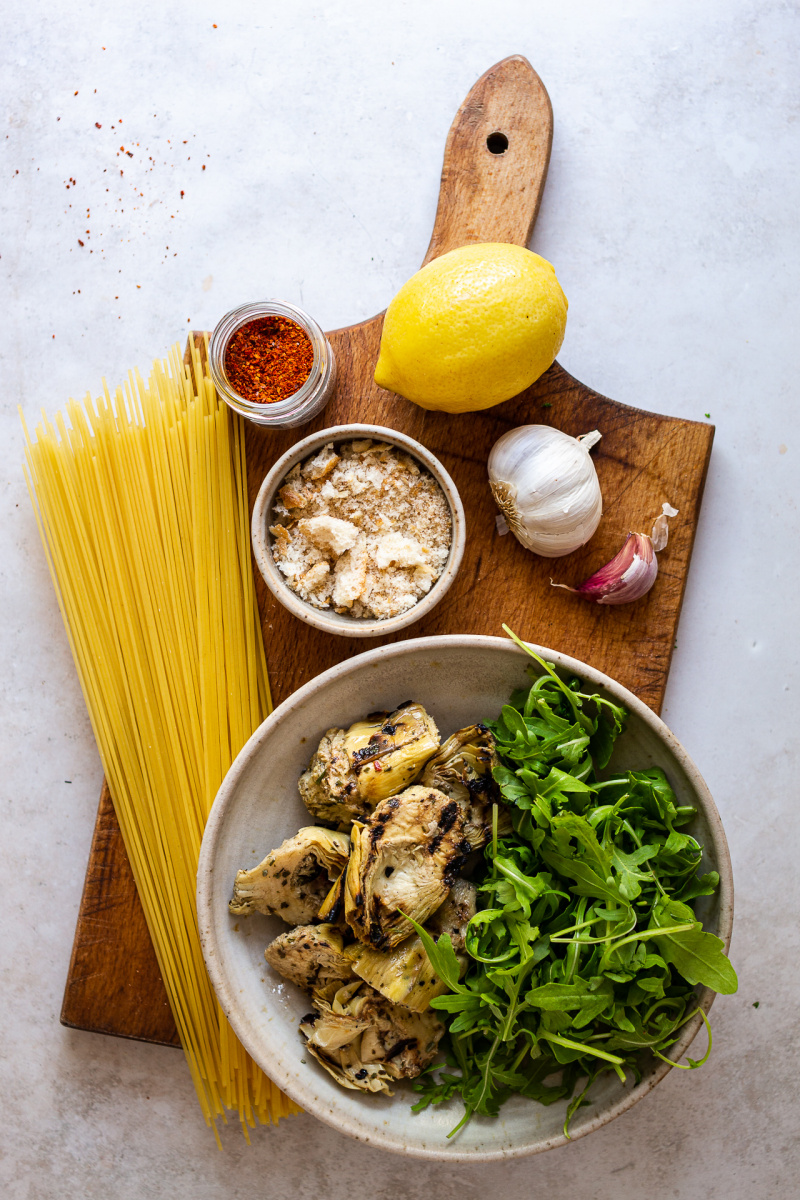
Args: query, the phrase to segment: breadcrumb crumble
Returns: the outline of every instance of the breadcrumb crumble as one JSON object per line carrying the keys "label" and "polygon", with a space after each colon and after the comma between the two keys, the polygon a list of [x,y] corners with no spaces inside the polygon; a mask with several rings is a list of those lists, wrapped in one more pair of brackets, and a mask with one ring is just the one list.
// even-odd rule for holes
{"label": "breadcrumb crumble", "polygon": [[405,612],[427,593],[444,570],[453,536],[448,501],[436,480],[409,455],[384,442],[356,440],[334,447],[332,442],[302,464],[296,464],[285,478],[272,512],[272,557],[291,588],[304,600],[316,606],[360,618],[387,619]]}

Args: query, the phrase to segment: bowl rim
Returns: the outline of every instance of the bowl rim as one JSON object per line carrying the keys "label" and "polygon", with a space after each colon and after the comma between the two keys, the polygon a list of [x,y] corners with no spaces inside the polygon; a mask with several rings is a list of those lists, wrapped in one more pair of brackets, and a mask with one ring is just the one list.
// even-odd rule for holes
{"label": "bowl rim", "polygon": [[[381,637],[395,633],[422,618],[441,600],[452,584],[461,565],[466,542],[466,520],[460,496],[453,480],[439,460],[423,445],[406,434],[383,426],[354,423],[330,427],[309,435],[293,445],[276,461],[261,483],[254,506],[251,521],[251,539],[254,558],[264,582],[276,599],[295,616],[309,625],[335,635],[353,638]],[[360,438],[386,441],[402,449],[422,464],[441,487],[449,506],[451,517],[451,543],[448,558],[442,573],[425,596],[403,613],[385,620],[349,618],[325,609],[319,609],[303,600],[292,591],[273,559],[268,538],[267,519],[279,487],[289,470],[298,462],[329,442],[341,442]]]}
{"label": "bowl rim", "polygon": [[[240,750],[219,788],[206,824],[199,855],[196,896],[199,937],[208,974],[220,1004],[239,1040],[258,1065],[258,1047],[250,1040],[248,1023],[238,1019],[235,994],[221,967],[214,920],[214,859],[229,802],[253,754],[286,718],[334,680],[386,658],[452,646],[501,649],[520,656],[525,653],[508,638],[463,634],[415,638],[374,648],[340,662],[303,685],[273,710]],[[654,1088],[688,1050],[717,994],[706,986],[698,988],[698,1011],[684,1027],[680,1037],[667,1051],[668,1060],[657,1060],[617,1102],[570,1133],[496,1150],[459,1151],[456,1145],[438,1147],[414,1145],[375,1128],[367,1137],[347,1115],[327,1107],[299,1077],[261,1066],[270,1079],[305,1111],[338,1131],[374,1147],[430,1161],[467,1162],[489,1162],[524,1157],[578,1140],[627,1111]],[[715,932],[729,952],[733,920],[733,884],[731,860],[722,821],[707,784],[684,747],[657,714],[620,683],[590,665],[559,651],[526,642],[536,653],[562,670],[582,676],[596,687],[606,688],[648,725],[667,746],[687,776],[700,801],[710,831],[719,877],[719,925]]]}

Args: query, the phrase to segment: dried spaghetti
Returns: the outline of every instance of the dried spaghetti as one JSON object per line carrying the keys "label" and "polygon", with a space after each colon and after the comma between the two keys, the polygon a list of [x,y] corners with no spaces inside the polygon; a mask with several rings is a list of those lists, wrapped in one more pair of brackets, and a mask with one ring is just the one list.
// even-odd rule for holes
{"label": "dried spaghetti", "polygon": [[114,394],[67,404],[66,413],[37,426],[35,441],[25,429],[28,483],[47,559],[121,829],[183,1047],[206,1120],[216,1128],[216,1118],[236,1109],[245,1134],[258,1121],[267,1124],[298,1110],[250,1059],[227,1024],[206,974],[199,942],[195,904],[195,875],[203,829],[217,789],[234,756],[271,708],[265,658],[251,572],[243,427],[240,419],[220,403],[194,346],[188,367],[175,346],[168,360],[154,363],[147,385],[137,372]]}

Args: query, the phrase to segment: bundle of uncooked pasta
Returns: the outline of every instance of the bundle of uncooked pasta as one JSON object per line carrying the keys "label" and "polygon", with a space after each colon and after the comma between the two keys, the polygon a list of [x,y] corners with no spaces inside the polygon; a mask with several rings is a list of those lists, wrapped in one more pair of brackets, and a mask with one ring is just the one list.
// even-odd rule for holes
{"label": "bundle of uncooked pasta", "polygon": [[52,425],[45,417],[31,438],[26,428],[28,482],[49,566],[126,847],[185,1054],[207,1123],[236,1109],[245,1133],[257,1120],[267,1124],[297,1109],[247,1056],[220,1009],[202,962],[195,906],[195,874],[203,830],[216,791],[234,756],[270,710],[269,684],[251,571],[243,427],[240,419],[219,402],[194,345],[190,365],[185,365],[176,346],[167,361],[156,361],[146,384],[137,372],[115,394],[68,404]]}

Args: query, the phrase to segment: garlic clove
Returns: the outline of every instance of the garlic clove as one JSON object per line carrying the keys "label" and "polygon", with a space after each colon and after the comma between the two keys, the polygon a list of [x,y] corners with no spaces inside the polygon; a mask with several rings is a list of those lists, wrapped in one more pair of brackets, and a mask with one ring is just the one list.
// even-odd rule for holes
{"label": "garlic clove", "polygon": [[661,550],[667,545],[668,533],[668,518],[678,515],[678,510],[665,503],[653,526],[653,537],[643,533],[629,533],[623,546],[616,556],[592,575],[577,589],[550,581],[552,586],[562,588],[599,604],[613,605],[633,602],[647,593],[653,585],[658,574],[657,550]]}
{"label": "garlic clove", "polygon": [[629,533],[625,543],[616,556],[596,572],[577,589],[551,581],[551,586],[560,587],[600,604],[619,604],[631,602],[643,596],[652,586],[657,574],[658,566],[651,539],[647,534]]}

